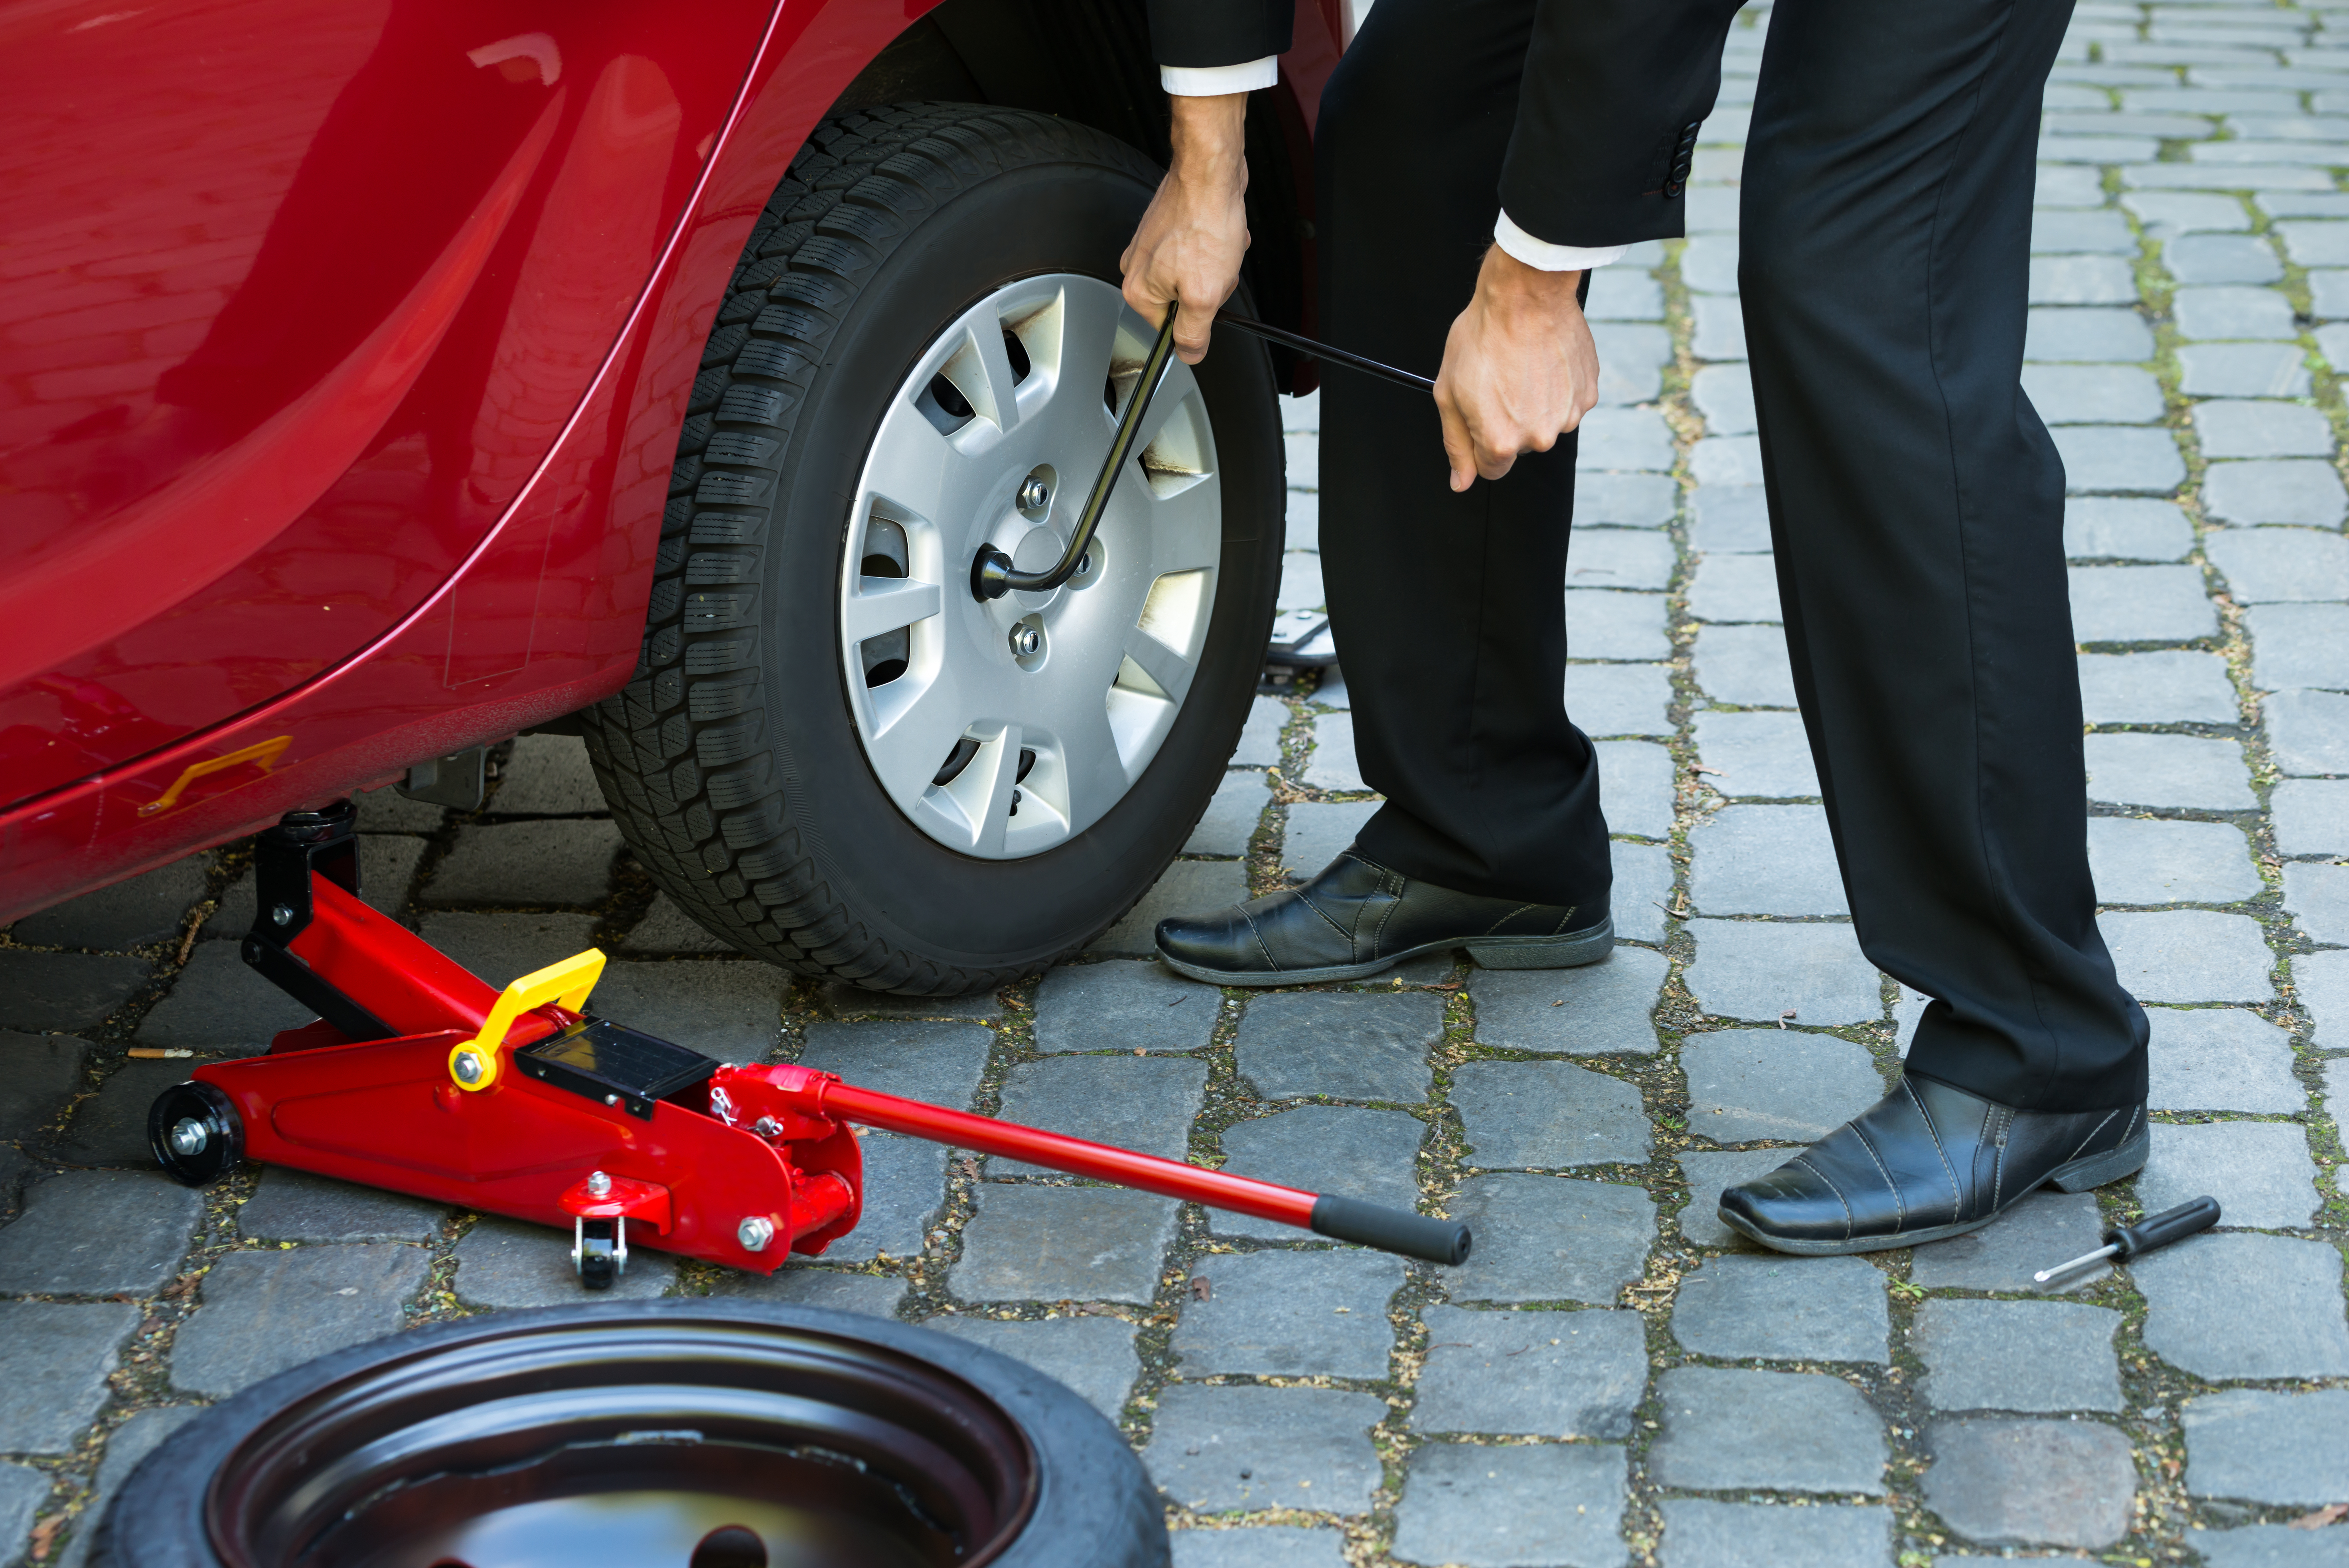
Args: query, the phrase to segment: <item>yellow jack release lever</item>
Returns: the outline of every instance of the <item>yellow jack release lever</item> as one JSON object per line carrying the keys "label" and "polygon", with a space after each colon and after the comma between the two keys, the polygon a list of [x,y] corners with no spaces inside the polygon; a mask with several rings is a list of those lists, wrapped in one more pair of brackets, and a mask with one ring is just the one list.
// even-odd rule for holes
{"label": "yellow jack release lever", "polygon": [[515,1020],[523,1013],[554,1002],[568,1011],[579,1011],[603,971],[607,959],[600,950],[592,949],[518,978],[502,991],[478,1035],[452,1047],[448,1060],[451,1080],[461,1089],[471,1093],[491,1087],[500,1076],[502,1042]]}

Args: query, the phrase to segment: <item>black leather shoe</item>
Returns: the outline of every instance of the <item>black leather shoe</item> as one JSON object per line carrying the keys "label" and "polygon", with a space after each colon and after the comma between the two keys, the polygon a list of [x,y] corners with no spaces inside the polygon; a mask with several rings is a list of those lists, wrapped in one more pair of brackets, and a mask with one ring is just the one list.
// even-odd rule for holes
{"label": "black leather shoe", "polygon": [[1717,1210],[1722,1222],[1774,1251],[1807,1255],[1854,1253],[1920,1244],[1979,1229],[2043,1184],[2074,1193],[2124,1178],[2142,1168],[2150,1139],[2144,1105],[2086,1112],[2022,1112],[1924,1077],[1907,1076],[1882,1101],[1773,1172],[1723,1191]]}
{"label": "black leather shoe", "polygon": [[1614,941],[1610,918],[1576,906],[1544,906],[1459,893],[1406,877],[1349,849],[1307,884],[1199,917],[1166,919],[1156,927],[1156,943],[1165,962],[1183,974],[1211,983],[1253,987],[1362,979],[1423,952],[1465,946],[1475,961],[1490,969],[1542,969],[1584,965],[1606,958]]}

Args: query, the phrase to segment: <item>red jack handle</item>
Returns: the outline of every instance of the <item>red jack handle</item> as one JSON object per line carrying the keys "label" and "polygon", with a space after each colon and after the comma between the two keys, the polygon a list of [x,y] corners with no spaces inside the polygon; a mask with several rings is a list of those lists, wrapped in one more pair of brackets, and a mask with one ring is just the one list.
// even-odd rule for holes
{"label": "red jack handle", "polygon": [[1321,1236],[1448,1265],[1464,1262],[1473,1241],[1469,1226],[1341,1197],[1309,1192],[850,1085],[832,1076],[803,1070],[802,1085],[780,1085],[812,1100],[807,1109],[838,1119],[1026,1161],[1067,1172],[1310,1230]]}

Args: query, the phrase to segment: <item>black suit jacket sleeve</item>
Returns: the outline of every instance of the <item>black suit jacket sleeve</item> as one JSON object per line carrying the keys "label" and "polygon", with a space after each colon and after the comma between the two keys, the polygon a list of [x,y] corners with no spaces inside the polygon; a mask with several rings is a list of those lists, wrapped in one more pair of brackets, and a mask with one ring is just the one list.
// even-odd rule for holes
{"label": "black suit jacket sleeve", "polygon": [[1149,0],[1148,12],[1153,51],[1156,64],[1182,67],[1208,67],[1243,64],[1286,52],[1290,47],[1295,0]]}
{"label": "black suit jacket sleeve", "polygon": [[1718,97],[1722,45],[1740,0],[1539,0],[1515,124],[1502,174],[1499,203],[1515,223],[1537,238],[1555,244],[1601,246],[1682,234],[1684,229],[1682,195],[1698,129]]}

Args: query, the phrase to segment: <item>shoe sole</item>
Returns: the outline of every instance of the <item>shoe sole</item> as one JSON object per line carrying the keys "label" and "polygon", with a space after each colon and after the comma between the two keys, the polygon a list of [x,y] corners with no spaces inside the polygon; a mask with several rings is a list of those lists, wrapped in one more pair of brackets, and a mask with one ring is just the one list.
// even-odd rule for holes
{"label": "shoe sole", "polygon": [[[2037,1187],[2033,1187],[1985,1218],[1878,1238],[1859,1238],[1840,1242],[1773,1237],[1725,1209],[1716,1209],[1716,1216],[1724,1226],[1773,1251],[1797,1256],[1848,1255],[1920,1245],[1970,1232],[1989,1226]],[[2144,1167],[2149,1153],[2149,1132],[2141,1128],[2137,1137],[2113,1150],[2058,1167],[2041,1183],[2066,1193],[2083,1192],[2134,1174]]]}
{"label": "shoe sole", "polygon": [[1161,950],[1159,959],[1180,974],[1210,984],[1262,988],[1362,980],[1424,954],[1464,947],[1479,966],[1497,970],[1527,970],[1579,967],[1600,961],[1609,955],[1615,940],[1610,918],[1596,926],[1557,937],[1516,937],[1467,940],[1453,939],[1426,944],[1381,959],[1362,963],[1281,971],[1219,971],[1177,960]]}

